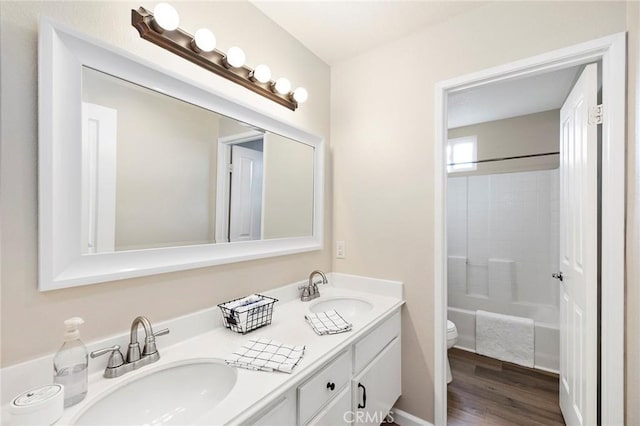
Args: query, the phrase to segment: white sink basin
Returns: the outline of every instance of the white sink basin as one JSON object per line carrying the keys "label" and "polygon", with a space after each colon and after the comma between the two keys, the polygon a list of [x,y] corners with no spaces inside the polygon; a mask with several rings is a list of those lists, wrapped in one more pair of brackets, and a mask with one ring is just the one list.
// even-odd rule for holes
{"label": "white sink basin", "polygon": [[330,298],[322,298],[315,302],[313,302],[309,309],[313,314],[330,310],[335,310],[344,318],[348,320],[356,317],[371,310],[374,306],[366,300],[349,297],[332,297]]}
{"label": "white sink basin", "polygon": [[213,408],[226,397],[235,385],[237,378],[236,369],[225,364],[219,360],[207,360],[199,359],[170,364],[146,375],[124,383],[82,411],[72,424],[79,425],[179,425],[196,424],[202,416]]}

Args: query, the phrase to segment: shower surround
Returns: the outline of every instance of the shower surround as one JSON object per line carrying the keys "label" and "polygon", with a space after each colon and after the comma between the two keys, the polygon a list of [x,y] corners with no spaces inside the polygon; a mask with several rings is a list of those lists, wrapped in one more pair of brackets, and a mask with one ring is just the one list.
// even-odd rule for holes
{"label": "shower surround", "polygon": [[448,315],[458,328],[459,337],[457,346],[475,352],[475,310],[481,310],[534,319],[535,325],[535,368],[558,371],[559,344],[558,283],[550,275],[559,268],[559,171],[555,169],[525,172],[455,177],[449,177],[447,186],[448,284]]}

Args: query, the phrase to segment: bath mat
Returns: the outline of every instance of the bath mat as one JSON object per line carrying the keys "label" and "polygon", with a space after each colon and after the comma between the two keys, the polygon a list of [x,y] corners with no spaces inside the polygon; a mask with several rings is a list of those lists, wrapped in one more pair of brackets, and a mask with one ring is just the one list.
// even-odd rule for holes
{"label": "bath mat", "polygon": [[532,368],[534,367],[534,321],[530,319],[478,310],[476,314],[476,353],[501,360]]}

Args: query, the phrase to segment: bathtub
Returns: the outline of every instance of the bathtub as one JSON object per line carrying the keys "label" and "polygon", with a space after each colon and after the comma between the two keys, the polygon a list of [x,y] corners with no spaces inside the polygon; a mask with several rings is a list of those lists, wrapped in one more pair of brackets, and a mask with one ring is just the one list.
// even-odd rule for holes
{"label": "bathtub", "polygon": [[[523,304],[519,308],[519,316],[525,316],[534,319],[534,368],[541,370],[555,373],[559,373],[559,342],[560,338],[559,329],[557,321],[553,323],[545,322],[536,320],[536,317],[540,316],[539,307],[530,305]],[[458,336],[457,343],[454,347],[475,353],[475,310],[448,307],[448,319],[454,322],[458,331]],[[550,313],[546,312],[543,315],[548,318]],[[504,312],[502,313],[513,315],[513,313]],[[527,310],[532,311],[527,314]]]}

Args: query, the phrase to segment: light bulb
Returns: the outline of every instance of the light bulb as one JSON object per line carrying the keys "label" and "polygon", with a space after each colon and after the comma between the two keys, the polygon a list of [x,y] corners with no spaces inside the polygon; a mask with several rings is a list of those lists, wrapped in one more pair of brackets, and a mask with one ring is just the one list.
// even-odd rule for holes
{"label": "light bulb", "polygon": [[194,42],[196,47],[198,51],[209,52],[214,51],[216,44],[216,38],[214,34],[209,30],[205,28],[201,28],[196,31],[194,38]]}
{"label": "light bulb", "polygon": [[231,66],[237,68],[241,67],[244,65],[246,58],[245,53],[238,47],[235,46],[230,48],[227,52],[226,62]]}
{"label": "light bulb", "polygon": [[271,77],[271,71],[270,69],[267,65],[261,64],[257,66],[256,67],[252,73],[252,78],[261,83],[266,83],[270,81]]}
{"label": "light bulb", "polygon": [[155,23],[163,30],[172,31],[178,28],[179,24],[179,15],[175,8],[169,4],[164,2],[162,3],[158,3],[154,8],[153,14]]}
{"label": "light bulb", "polygon": [[276,91],[280,94],[284,95],[289,93],[291,89],[291,84],[289,80],[283,77],[280,77],[275,83],[274,87]]}
{"label": "light bulb", "polygon": [[300,104],[306,102],[308,98],[308,93],[306,89],[302,87],[299,87],[294,90],[293,94],[293,98],[296,102]]}

